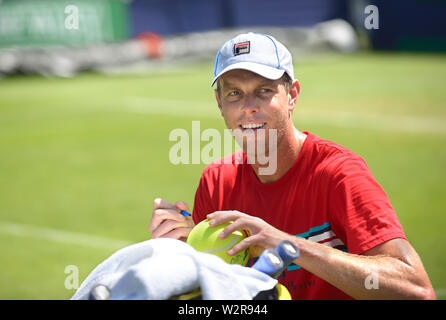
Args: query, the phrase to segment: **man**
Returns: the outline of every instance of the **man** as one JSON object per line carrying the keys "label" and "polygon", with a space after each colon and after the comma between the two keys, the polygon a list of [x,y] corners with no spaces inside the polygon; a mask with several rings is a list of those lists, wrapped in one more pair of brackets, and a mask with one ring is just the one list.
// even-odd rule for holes
{"label": "man", "polygon": [[[237,36],[224,44],[217,54],[213,84],[218,83],[215,92],[219,109],[229,129],[242,132],[241,143],[243,150],[205,168],[196,193],[192,220],[181,215],[179,210],[189,210],[185,202],[173,204],[161,199],[155,199],[153,216],[149,228],[154,238],[163,237],[185,240],[193,225],[208,217],[212,226],[233,221],[222,233],[222,238],[238,229],[246,229],[251,235],[234,247],[229,255],[249,247],[254,256],[267,248],[274,248],[282,240],[291,240],[300,250],[301,254],[279,279],[289,290],[294,299],[435,299],[435,294],[419,257],[408,241],[386,194],[373,177],[362,158],[342,146],[320,138],[309,132],[301,132],[294,127],[291,115],[300,91],[299,83],[294,78],[291,54],[280,42],[267,35],[249,33]],[[256,154],[248,150],[248,144],[253,141],[265,143],[264,151],[268,156],[275,155],[275,172],[265,174],[260,170],[267,165],[259,162]]]}

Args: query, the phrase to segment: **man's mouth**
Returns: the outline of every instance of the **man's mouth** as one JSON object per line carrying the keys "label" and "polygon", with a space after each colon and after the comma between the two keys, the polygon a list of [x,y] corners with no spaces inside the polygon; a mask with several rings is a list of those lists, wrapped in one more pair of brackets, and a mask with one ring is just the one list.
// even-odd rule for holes
{"label": "man's mouth", "polygon": [[265,127],[266,123],[249,123],[247,124],[241,124],[240,127],[241,128],[244,130],[246,129],[250,129],[255,130],[260,129]]}

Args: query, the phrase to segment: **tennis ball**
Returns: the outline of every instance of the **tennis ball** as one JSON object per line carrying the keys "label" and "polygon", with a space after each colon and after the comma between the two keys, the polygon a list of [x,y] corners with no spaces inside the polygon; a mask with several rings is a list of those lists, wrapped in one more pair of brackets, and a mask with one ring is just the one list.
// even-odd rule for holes
{"label": "tennis ball", "polygon": [[229,235],[223,239],[218,238],[218,236],[231,222],[226,223],[213,227],[209,225],[209,220],[205,219],[198,224],[191,230],[187,239],[187,243],[196,249],[197,251],[209,253],[213,254],[221,258],[226,262],[230,264],[239,264],[244,266],[247,264],[249,257],[249,251],[248,249],[238,252],[236,255],[230,256],[226,252],[235,245],[243,240],[246,236],[245,232],[238,230]]}

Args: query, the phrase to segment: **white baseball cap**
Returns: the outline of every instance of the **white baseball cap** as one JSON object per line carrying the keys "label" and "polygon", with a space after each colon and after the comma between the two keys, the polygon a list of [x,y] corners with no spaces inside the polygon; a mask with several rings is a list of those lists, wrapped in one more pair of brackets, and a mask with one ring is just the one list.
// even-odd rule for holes
{"label": "white baseball cap", "polygon": [[214,78],[211,85],[212,87],[219,77],[230,70],[239,69],[248,70],[268,79],[275,80],[279,79],[286,72],[293,81],[295,80],[291,53],[284,45],[271,36],[264,34],[250,32],[245,34],[241,34],[225,42],[216,55],[216,59],[214,71]]}

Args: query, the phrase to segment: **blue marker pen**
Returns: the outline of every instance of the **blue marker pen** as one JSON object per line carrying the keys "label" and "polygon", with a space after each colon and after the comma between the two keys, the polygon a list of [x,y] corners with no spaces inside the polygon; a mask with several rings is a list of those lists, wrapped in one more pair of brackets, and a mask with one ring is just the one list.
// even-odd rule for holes
{"label": "blue marker pen", "polygon": [[183,216],[187,217],[192,215],[188,212],[184,210],[181,210],[180,212]]}

